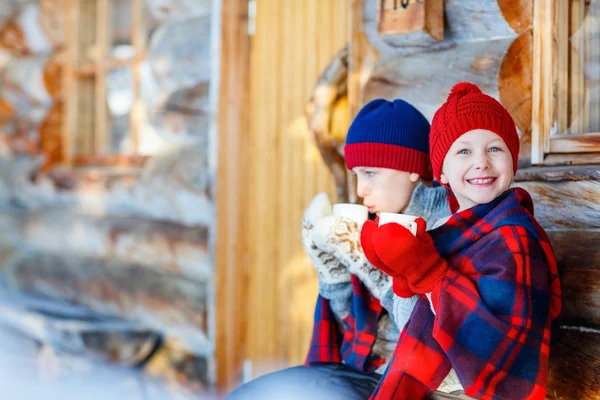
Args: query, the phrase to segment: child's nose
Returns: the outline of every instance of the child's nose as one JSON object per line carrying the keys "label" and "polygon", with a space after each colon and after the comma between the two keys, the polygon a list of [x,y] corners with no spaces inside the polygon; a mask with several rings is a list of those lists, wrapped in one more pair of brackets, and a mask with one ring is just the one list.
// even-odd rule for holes
{"label": "child's nose", "polygon": [[480,155],[476,158],[475,163],[474,165],[476,169],[480,169],[482,170],[487,169],[490,165],[489,159],[487,153]]}
{"label": "child's nose", "polygon": [[361,184],[360,181],[357,185],[357,193],[358,197],[363,198],[363,199],[370,194],[370,191],[367,185]]}

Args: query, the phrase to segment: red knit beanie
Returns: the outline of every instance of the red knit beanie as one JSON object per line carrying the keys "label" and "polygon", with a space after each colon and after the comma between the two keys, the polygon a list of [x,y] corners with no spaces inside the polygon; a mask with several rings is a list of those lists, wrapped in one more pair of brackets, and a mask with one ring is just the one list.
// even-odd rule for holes
{"label": "red knit beanie", "polygon": [[444,159],[453,142],[465,133],[477,129],[484,129],[494,132],[504,140],[512,156],[513,164],[513,172],[516,173],[518,166],[518,157],[520,144],[514,121],[504,106],[493,98],[485,94],[474,84],[467,82],[456,83],[451,90],[447,100],[435,114],[431,125],[430,140],[430,155],[435,178],[440,181],[441,171]]}

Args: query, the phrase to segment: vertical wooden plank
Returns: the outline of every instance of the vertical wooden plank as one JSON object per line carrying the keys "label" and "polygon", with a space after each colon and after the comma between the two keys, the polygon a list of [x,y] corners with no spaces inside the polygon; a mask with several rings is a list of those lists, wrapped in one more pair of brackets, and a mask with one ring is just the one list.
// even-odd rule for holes
{"label": "vertical wooden plank", "polygon": [[276,232],[277,200],[275,184],[277,175],[276,171],[277,147],[275,105],[277,100],[274,95],[277,83],[274,69],[279,61],[276,57],[273,41],[278,23],[276,16],[279,2],[257,1],[256,33],[253,39],[251,68],[252,78],[252,93],[253,139],[256,145],[253,150],[251,167],[256,174],[251,181],[253,185],[250,204],[252,216],[250,227],[253,233],[252,237],[251,252],[252,256],[251,269],[250,301],[254,317],[249,320],[250,337],[248,350],[253,367],[253,375],[258,376],[278,367],[281,360],[276,357],[279,341],[277,322],[277,287],[278,269],[276,265],[279,239]]}
{"label": "vertical wooden plank", "polygon": [[[532,93],[532,150],[531,161],[534,165],[543,163],[545,154],[548,150],[548,139],[550,135],[553,119],[553,73],[540,73],[533,76]],[[533,71],[553,71],[554,49],[553,51],[554,34],[553,29],[554,13],[552,0],[537,0],[534,5],[533,55]]]}
{"label": "vertical wooden plank", "polygon": [[249,147],[250,101],[250,39],[248,35],[248,0],[230,0],[222,4],[219,107],[218,112],[218,157],[216,187],[216,225],[215,255],[216,275],[215,279],[216,291],[216,313],[217,321],[216,332],[217,384],[223,394],[241,382],[243,363],[246,356],[247,331],[248,273],[247,247],[248,243],[248,226],[246,222],[249,212],[247,204],[249,184],[247,175]]}
{"label": "vertical wooden plank", "polygon": [[108,93],[107,80],[107,62],[111,57],[111,50],[112,44],[110,38],[111,26],[111,19],[110,15],[112,7],[109,0],[96,0],[96,57],[95,64],[96,68],[95,83],[95,119],[95,128],[93,133],[94,141],[94,154],[105,154],[109,151],[110,125],[110,119],[107,104]]}
{"label": "vertical wooden plank", "polygon": [[[292,139],[289,122],[291,115],[291,102],[295,94],[295,81],[290,73],[296,65],[293,61],[296,55],[292,53],[294,47],[285,42],[292,40],[295,27],[292,5],[288,4],[282,7],[280,19],[281,23],[281,30],[277,36],[278,40],[277,46],[280,50],[278,95],[279,99],[279,114],[280,148],[279,161],[280,173],[278,183],[280,189],[278,193],[279,213],[278,219],[279,223],[278,228],[282,233],[278,263],[280,270],[281,294],[289,291],[289,282],[287,275],[286,263],[290,256],[293,246],[293,233],[286,227],[293,212],[293,188],[294,180],[292,164],[293,153],[288,150],[291,146]],[[293,324],[286,311],[289,307],[290,302],[287,296],[280,296],[280,304],[278,315],[280,326],[280,341],[286,359],[289,359],[287,341],[293,328]]]}
{"label": "vertical wooden plank", "polygon": [[141,96],[141,61],[140,55],[146,53],[147,41],[147,30],[144,12],[144,0],[132,0],[131,9],[132,13],[131,42],[135,52],[136,58],[132,66],[133,87],[134,99],[130,117],[130,129],[132,148],[132,153],[137,154],[139,146],[139,141],[140,131],[143,123],[144,115],[143,102]]}
{"label": "vertical wooden plank", "polygon": [[364,11],[365,0],[351,0],[349,19],[349,58],[348,73],[348,97],[350,118],[353,119],[359,111],[362,104],[361,97],[361,71],[366,51],[365,34],[362,23]]}
{"label": "vertical wooden plank", "polygon": [[[586,62],[590,66],[595,65],[598,69],[600,65],[600,4],[598,0],[592,0],[588,7],[588,24],[586,24]],[[591,132],[600,133],[600,78],[596,74],[596,79],[592,82],[588,82],[588,89],[586,105],[587,121],[587,127],[586,132]]]}
{"label": "vertical wooden plank", "polygon": [[[590,23],[592,16],[586,11],[591,11],[593,7],[587,6],[584,12],[587,16],[584,26],[584,56],[583,56],[585,68],[589,68],[591,60],[591,42],[592,36],[590,35],[591,31]],[[582,122],[583,124],[582,129],[583,133],[589,133],[590,131],[590,92],[590,81],[589,78],[585,80],[585,84],[583,96],[583,110]]]}
{"label": "vertical wooden plank", "polygon": [[[558,132],[561,134],[566,133],[569,127],[569,111],[568,107],[569,103],[569,60],[575,51],[574,47],[569,45],[569,20],[566,18],[557,18],[556,34],[557,48],[557,87],[556,91],[557,101],[557,114]],[[557,11],[557,15],[569,15],[569,2],[558,2]]]}
{"label": "vertical wooden plank", "polygon": [[[76,116],[75,139],[74,148],[78,154],[85,155],[93,154],[94,148],[95,116],[95,75],[85,78],[77,78],[76,91],[77,89]],[[94,0],[81,0],[76,2],[78,9],[78,21],[75,44],[77,51],[78,58],[76,62],[77,67],[83,63],[94,63],[97,57],[97,53],[94,48],[96,43],[95,39],[96,33],[96,9]]]}
{"label": "vertical wooden plank", "polygon": [[[557,21],[563,21],[567,18],[562,18],[563,15],[570,15],[570,34],[572,42],[577,37],[576,45],[572,46],[571,59],[571,75],[570,79],[571,95],[571,114],[572,120],[570,133],[581,133],[582,124],[581,115],[583,106],[582,97],[582,93],[584,89],[583,79],[584,79],[583,70],[584,66],[583,62],[584,52],[584,39],[581,34],[577,36],[572,36],[581,28],[583,20],[583,14],[585,10],[584,0],[573,0],[571,4],[570,14],[562,14],[563,11],[561,5],[569,3],[565,2],[558,2],[560,8],[557,13]],[[568,133],[565,131],[559,131],[559,133]],[[558,56],[560,61],[560,54]]]}
{"label": "vertical wooden plank", "polygon": [[260,0],[257,4],[256,35],[252,39],[251,47],[250,112],[252,116],[248,137],[248,179],[249,184],[246,208],[248,216],[244,229],[250,232],[248,271],[248,294],[247,298],[248,324],[247,354],[252,363],[252,375],[257,376],[292,363],[299,364],[305,356],[312,327],[312,315],[317,292],[315,274],[302,250],[300,231],[302,214],[310,199],[319,191],[334,192],[333,179],[320,158],[310,156],[317,153],[306,125],[304,109],[321,70],[343,44],[344,35],[339,35],[343,43],[336,43],[328,32],[332,32],[331,27],[320,31],[320,27],[336,25],[345,30],[347,23],[338,23],[347,16],[347,5],[342,2],[313,0],[288,3]]}
{"label": "vertical wooden plank", "polygon": [[63,119],[62,136],[62,146],[63,162],[68,165],[71,165],[74,155],[74,139],[75,135],[78,98],[78,94],[77,79],[75,75],[75,69],[77,61],[79,57],[77,42],[78,23],[79,19],[77,1],[75,0],[63,0],[62,6],[65,13],[65,50],[63,70],[63,88],[65,109],[65,114]]}
{"label": "vertical wooden plank", "polygon": [[[348,75],[348,93],[349,117],[352,121],[360,109],[364,104],[362,97],[362,88],[367,79],[379,56],[374,48],[370,45],[363,28],[363,24],[365,0],[352,0],[350,4],[349,19],[349,24],[348,28],[349,32]],[[348,180],[349,202],[357,202],[355,183],[351,173]]]}

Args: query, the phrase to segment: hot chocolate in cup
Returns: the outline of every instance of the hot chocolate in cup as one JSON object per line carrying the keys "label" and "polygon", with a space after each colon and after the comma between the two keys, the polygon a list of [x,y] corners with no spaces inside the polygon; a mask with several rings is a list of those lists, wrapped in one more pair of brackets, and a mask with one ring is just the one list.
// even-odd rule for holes
{"label": "hot chocolate in cup", "polygon": [[348,218],[358,223],[361,227],[368,218],[368,208],[362,205],[349,203],[338,203],[333,206],[333,215],[339,217],[343,217]]}
{"label": "hot chocolate in cup", "polygon": [[379,226],[389,223],[398,223],[406,228],[415,236],[417,235],[417,231],[416,216],[408,215],[404,214],[394,213],[381,212],[379,215]]}

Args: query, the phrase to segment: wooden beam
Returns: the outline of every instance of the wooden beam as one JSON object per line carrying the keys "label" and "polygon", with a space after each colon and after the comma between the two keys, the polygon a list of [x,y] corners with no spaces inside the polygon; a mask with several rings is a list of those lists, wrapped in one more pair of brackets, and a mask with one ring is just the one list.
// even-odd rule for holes
{"label": "wooden beam", "polygon": [[572,41],[570,59],[571,59],[570,74],[570,102],[571,106],[570,110],[571,124],[569,132],[565,130],[559,130],[560,134],[567,133],[574,134],[578,134],[582,133],[583,121],[580,114],[583,112],[584,100],[584,92],[585,86],[584,82],[585,54],[585,35],[578,31],[582,26],[584,20],[585,4],[585,0],[574,0],[570,2],[558,2],[560,8],[557,13],[558,15],[557,21],[561,24],[568,23],[569,18],[563,16],[569,15],[569,13],[564,13],[565,6],[570,4],[570,24],[571,28],[569,34]]}
{"label": "wooden beam", "polygon": [[[350,121],[352,121],[360,109],[364,105],[363,96],[363,88],[369,77],[374,67],[379,55],[373,46],[369,42],[364,29],[364,18],[365,0],[352,0],[350,4],[349,15],[349,22],[348,26],[349,30],[347,87],[349,114]],[[348,201],[353,202],[357,201],[355,180],[353,174],[348,174]]]}
{"label": "wooden beam", "polygon": [[545,155],[548,151],[547,139],[550,135],[553,121],[553,75],[554,67],[553,63],[554,57],[554,33],[553,29],[554,19],[554,12],[553,7],[555,2],[551,0],[537,0],[534,5],[533,59],[533,74],[532,105],[532,147],[531,164],[543,164]]}
{"label": "wooden beam", "polygon": [[554,136],[549,139],[549,151],[553,153],[585,153],[600,152],[600,132],[596,133],[590,133],[574,135],[558,135]]}
{"label": "wooden beam", "polygon": [[105,60],[110,58],[112,46],[111,39],[111,11],[112,5],[110,0],[96,0],[96,36],[95,53],[96,59],[94,60],[95,70],[95,107],[94,154],[106,154],[109,150],[111,146],[110,140],[112,135],[111,134],[110,114],[107,105],[108,94],[107,75],[108,71],[106,68]]}
{"label": "wooden beam", "polygon": [[561,325],[556,338],[553,333],[553,344],[550,353],[550,365],[549,369],[547,399],[558,400],[595,400],[600,398],[600,384],[598,378],[600,374],[600,330],[576,326]]}
{"label": "wooden beam", "polygon": [[519,169],[515,177],[515,182],[532,181],[539,181],[552,182],[569,181],[592,180],[600,181],[600,166],[572,166],[568,168],[560,167],[536,167],[521,169]]}
{"label": "wooden beam", "polygon": [[[95,145],[94,135],[96,130],[96,125],[95,121],[96,115],[96,95],[95,97],[96,86],[95,79],[77,79],[77,86],[78,96],[76,118],[77,124],[75,134],[75,152],[78,154],[93,154]],[[96,39],[97,9],[95,0],[80,0],[76,2],[79,9],[79,18],[76,36],[76,47],[78,47],[78,57],[76,65],[86,62],[94,62],[97,60]]]}
{"label": "wooden beam", "polygon": [[[142,125],[144,121],[144,105],[141,96],[141,60],[137,59],[132,66],[134,100],[130,118],[130,129],[132,153],[137,154],[139,147],[140,133]],[[144,0],[132,0],[132,15],[131,42],[135,51],[135,55],[139,57],[147,52],[147,36],[148,35],[146,22],[144,14]]]}
{"label": "wooden beam", "polygon": [[100,68],[107,71],[118,68],[131,65],[135,63],[140,63],[147,58],[148,52],[145,51],[130,57],[114,59],[107,58],[94,63],[88,62],[82,64],[74,69],[74,74],[80,78],[92,78],[97,75]]}
{"label": "wooden beam", "polygon": [[[569,19],[558,17],[556,23],[556,48],[557,64],[556,68],[557,72],[557,87],[556,91],[557,101],[557,112],[558,132],[561,134],[566,133],[569,128],[569,80],[570,76],[569,71],[570,48],[569,41]],[[559,16],[564,15],[569,15],[569,2],[565,1],[559,1],[557,5],[557,13]]]}
{"label": "wooden beam", "polygon": [[248,257],[248,240],[245,220],[247,216],[245,204],[248,198],[248,153],[250,146],[247,130],[250,124],[250,70],[250,38],[248,34],[248,0],[230,0],[222,3],[221,26],[220,82],[218,116],[218,160],[216,186],[216,234],[215,247],[216,295],[216,342],[217,386],[220,392],[224,393],[241,382],[243,363],[246,357],[247,329]]}
{"label": "wooden beam", "polygon": [[362,66],[367,50],[367,41],[363,26],[363,21],[365,0],[352,0],[351,3],[349,18],[349,40],[348,73],[347,77],[348,81],[348,95],[350,115],[352,121],[362,106],[361,92],[362,92],[361,78]]}
{"label": "wooden beam", "polygon": [[79,57],[77,44],[78,16],[77,0],[62,0],[62,6],[65,14],[64,18],[65,24],[65,45],[63,71],[63,97],[65,106],[64,110],[63,125],[61,131],[62,138],[61,138],[63,161],[64,164],[70,165],[74,156],[73,141],[76,124],[78,95],[77,86],[77,80],[74,75],[74,70]]}

